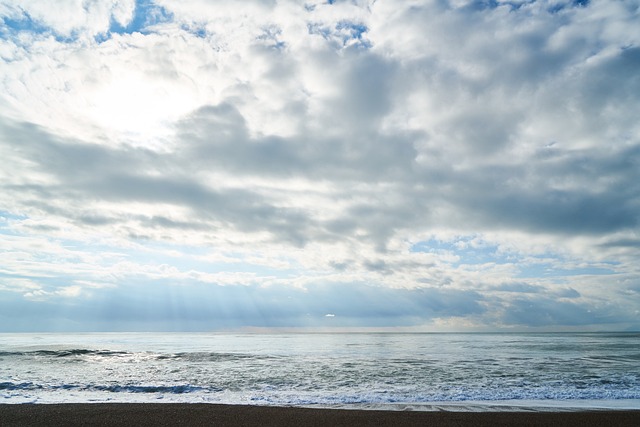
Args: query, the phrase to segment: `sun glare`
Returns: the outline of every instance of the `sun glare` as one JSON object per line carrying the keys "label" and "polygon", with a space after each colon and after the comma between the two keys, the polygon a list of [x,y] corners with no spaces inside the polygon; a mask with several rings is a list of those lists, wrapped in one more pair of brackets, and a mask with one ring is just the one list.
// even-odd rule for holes
{"label": "sun glare", "polygon": [[105,130],[110,135],[122,141],[136,145],[147,145],[160,144],[171,132],[171,124],[197,106],[197,98],[194,90],[182,84],[150,79],[139,73],[130,73],[113,80],[99,89],[95,94],[90,115],[93,121]]}

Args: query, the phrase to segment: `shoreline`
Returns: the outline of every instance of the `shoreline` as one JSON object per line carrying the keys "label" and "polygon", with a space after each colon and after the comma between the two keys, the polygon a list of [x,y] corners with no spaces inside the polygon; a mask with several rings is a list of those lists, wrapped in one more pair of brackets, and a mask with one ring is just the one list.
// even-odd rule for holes
{"label": "shoreline", "polygon": [[435,425],[440,426],[572,426],[581,427],[611,425],[620,426],[640,426],[640,410],[617,410],[539,411],[524,412],[518,411],[499,412],[417,411],[397,411],[293,407],[208,404],[198,403],[69,403],[65,404],[0,404],[0,426],[6,426],[99,426],[202,426],[392,426],[401,427]]}

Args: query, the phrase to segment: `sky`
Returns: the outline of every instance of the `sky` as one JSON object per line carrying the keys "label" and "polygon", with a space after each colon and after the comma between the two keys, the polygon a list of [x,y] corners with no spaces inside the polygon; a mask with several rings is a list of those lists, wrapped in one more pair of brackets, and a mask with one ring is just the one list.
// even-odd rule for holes
{"label": "sky", "polygon": [[0,331],[209,331],[232,330],[552,331],[640,330],[640,1],[490,0],[215,1],[195,0],[0,0]]}

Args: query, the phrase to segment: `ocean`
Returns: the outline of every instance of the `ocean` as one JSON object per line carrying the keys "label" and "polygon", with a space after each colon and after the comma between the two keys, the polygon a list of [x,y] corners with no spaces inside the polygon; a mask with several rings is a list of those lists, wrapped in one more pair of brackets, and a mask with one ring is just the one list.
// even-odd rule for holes
{"label": "ocean", "polygon": [[212,403],[402,410],[507,410],[640,409],[640,333],[543,333],[537,334],[340,333],[243,334],[219,333],[121,333],[33,334],[0,334],[0,403],[163,402]]}

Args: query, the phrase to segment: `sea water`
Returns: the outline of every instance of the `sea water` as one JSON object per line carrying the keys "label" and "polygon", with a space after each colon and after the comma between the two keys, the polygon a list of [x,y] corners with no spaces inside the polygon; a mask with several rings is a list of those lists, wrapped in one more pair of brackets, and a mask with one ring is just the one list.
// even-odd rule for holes
{"label": "sea water", "polygon": [[387,409],[448,410],[612,408],[640,408],[640,333],[472,334],[321,333],[305,334],[128,333],[86,334],[0,334],[0,403],[131,402],[172,402],[277,405]]}

